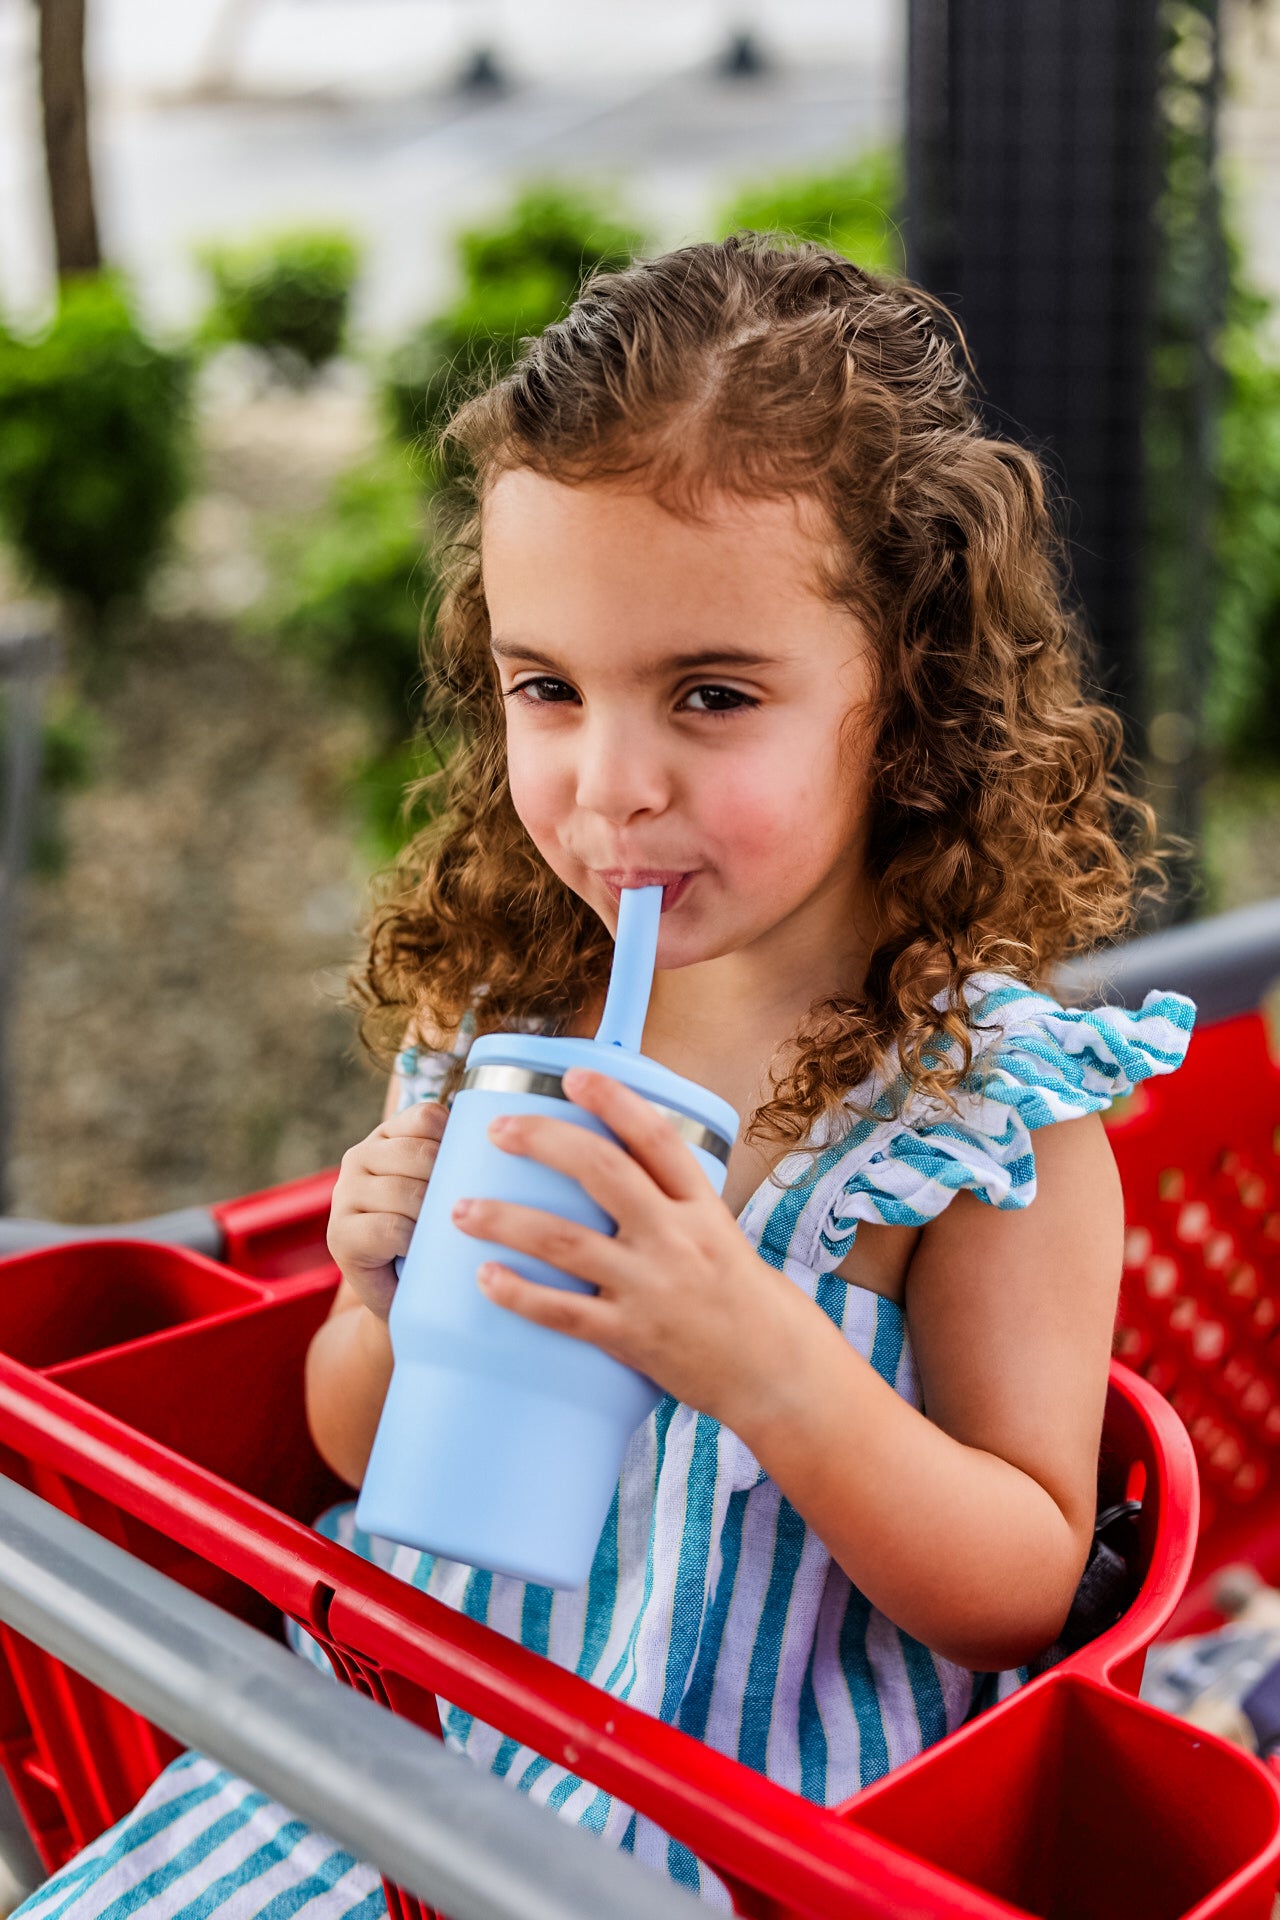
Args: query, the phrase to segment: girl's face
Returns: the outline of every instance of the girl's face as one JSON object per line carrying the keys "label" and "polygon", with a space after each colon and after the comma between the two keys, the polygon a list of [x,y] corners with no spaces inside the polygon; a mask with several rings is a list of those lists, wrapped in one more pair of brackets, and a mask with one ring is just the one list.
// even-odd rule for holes
{"label": "girl's face", "polygon": [[509,784],[515,809],[546,863],[614,929],[620,888],[661,882],[665,888],[658,965],[680,968],[754,946],[786,925],[796,937],[837,938],[863,904],[862,849],[869,770],[859,717],[871,687],[869,641],[857,618],[821,597],[813,584],[825,527],[815,501],[717,498],[714,521],[701,527],[677,518],[645,493],[599,484],[570,487],[523,469],[501,475],[485,500],[482,517],[483,578],[506,717]]}

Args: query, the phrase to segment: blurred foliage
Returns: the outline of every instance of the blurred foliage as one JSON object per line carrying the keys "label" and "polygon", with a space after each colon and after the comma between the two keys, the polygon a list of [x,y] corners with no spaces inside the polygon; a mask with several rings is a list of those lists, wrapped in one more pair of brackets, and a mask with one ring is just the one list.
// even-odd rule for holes
{"label": "blurred foliage", "polygon": [[[1217,79],[1211,0],[1157,0],[1161,45],[1156,97],[1160,176],[1154,211],[1155,249],[1150,371],[1144,418],[1147,539],[1142,645],[1148,752],[1164,825],[1196,842],[1200,834],[1195,815],[1210,753],[1205,718],[1212,684],[1214,575],[1213,552],[1215,428],[1223,396],[1213,345],[1225,296],[1226,276],[1214,143]],[[1173,912],[1178,916],[1198,890],[1199,880],[1195,860],[1178,857],[1173,864]]]}
{"label": "blurred foliage", "polygon": [[63,825],[62,802],[67,795],[89,786],[111,743],[111,732],[98,713],[67,686],[56,688],[48,699],[42,725],[41,771],[29,857],[32,872],[47,878],[63,872],[69,852]]}
{"label": "blurred foliage", "polygon": [[65,281],[57,316],[43,333],[30,339],[0,334],[0,524],[34,577],[85,606],[98,621],[111,602],[138,594],[163,550],[175,511],[187,493],[191,476],[190,365],[187,355],[157,346],[140,331],[121,283],[106,274]]}
{"label": "blurred foliage", "polygon": [[1192,786],[1215,766],[1280,765],[1280,355],[1274,343],[1272,304],[1249,288],[1242,249],[1220,181],[1215,132],[1215,18],[1209,0],[1166,0],[1160,11],[1165,37],[1159,98],[1164,150],[1157,218],[1160,252],[1147,435],[1151,541],[1145,634],[1151,710],[1173,716],[1183,740],[1174,763],[1189,762],[1179,782]]}
{"label": "blurred foliage", "polygon": [[213,284],[214,300],[204,326],[205,337],[218,342],[232,341],[264,349],[273,354],[284,371],[312,372],[337,355],[345,342],[352,292],[359,272],[359,249],[349,235],[330,229],[299,229],[267,235],[241,245],[207,245],[198,255]]}
{"label": "blurred foliage", "polygon": [[421,689],[420,634],[424,609],[436,589],[427,554],[426,524],[431,500],[403,447],[393,443],[339,480],[324,511],[303,529],[289,528],[279,536],[275,570],[278,586],[247,617],[250,628],[302,660],[340,695],[359,697],[374,721],[376,744],[371,755],[352,769],[352,793],[368,856],[377,865],[391,857],[407,836],[400,809],[404,786],[419,768],[424,752],[408,738]]}
{"label": "blurred foliage", "polygon": [[792,234],[799,238],[815,240],[870,270],[903,272],[905,259],[897,218],[901,197],[900,157],[894,148],[874,148],[836,167],[816,173],[801,172],[743,190],[723,211],[715,230],[722,237],[737,228]]}
{"label": "blurred foliage", "polygon": [[598,268],[625,267],[642,244],[642,234],[603,201],[554,183],[531,184],[519,193],[510,211],[491,222],[461,232],[456,243],[466,288],[473,293],[519,286],[534,276],[546,274],[556,283],[562,308],[569,306],[587,275]]}
{"label": "blurred foliage", "polygon": [[498,377],[515,361],[521,337],[539,333],[569,308],[590,271],[625,266],[642,245],[643,236],[603,204],[557,185],[535,184],[520,192],[510,212],[487,224],[461,232],[456,243],[463,284],[461,294],[445,314],[422,323],[391,356],[384,386],[391,429],[407,441],[437,429],[467,394],[489,379]]}
{"label": "blurred foliage", "polygon": [[394,446],[341,477],[324,512],[282,552],[284,591],[258,608],[253,623],[269,625],[286,648],[310,662],[336,688],[362,696],[389,745],[402,739],[420,681],[419,640],[422,610],[434,587],[426,553],[426,498],[411,462]]}
{"label": "blurred foliage", "polygon": [[380,866],[389,861],[430,817],[426,801],[419,799],[411,808],[406,797],[410,783],[439,768],[445,743],[433,744],[420,735],[389,747],[383,754],[371,756],[353,770],[351,785],[364,850],[372,865]]}
{"label": "blurred foliage", "polygon": [[1270,763],[1280,768],[1280,356],[1270,341],[1271,303],[1244,287],[1237,249],[1232,248],[1234,266],[1220,356],[1227,386],[1219,430],[1218,483],[1215,547],[1218,587],[1214,624],[1214,672],[1208,714],[1211,730],[1237,764]]}

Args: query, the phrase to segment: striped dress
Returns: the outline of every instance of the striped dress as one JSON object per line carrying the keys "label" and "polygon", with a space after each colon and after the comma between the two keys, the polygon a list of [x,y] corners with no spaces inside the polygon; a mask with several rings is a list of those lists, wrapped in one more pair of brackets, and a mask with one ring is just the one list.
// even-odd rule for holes
{"label": "striped dress", "polygon": [[[350,1502],[321,1518],[323,1530],[448,1604],[819,1803],[837,1804],[1020,1685],[1023,1673],[975,1674],[940,1657],[887,1620],[855,1587],[736,1434],[667,1395],[632,1438],[591,1574],[584,1588],[558,1592],[359,1535]],[[1033,1132],[1054,1122],[1102,1110],[1145,1078],[1174,1070],[1184,1059],[1196,1010],[1184,996],[1149,992],[1140,1008],[1069,1009],[1004,975],[978,974],[967,985],[976,1056],[954,1112],[913,1098],[896,1115],[904,1085],[856,1090],[873,1115],[786,1158],[743,1208],[739,1224],[764,1258],[802,1289],[904,1400],[922,1401],[904,1313],[893,1302],[834,1277],[863,1220],[925,1226],[964,1188],[997,1209],[1024,1209],[1036,1196]],[[23,1920],[273,1917],[307,1910],[307,1920],[380,1914],[376,1875],[225,1771],[189,1754],[163,1774],[138,1808],[18,1909]],[[729,1910],[724,1884],[648,1818],[445,1701],[440,1706],[446,1741],[523,1792]],[[397,1061],[401,1108],[435,1095],[453,1056],[408,1049]],[[297,1634],[298,1651],[323,1661],[320,1650]]]}

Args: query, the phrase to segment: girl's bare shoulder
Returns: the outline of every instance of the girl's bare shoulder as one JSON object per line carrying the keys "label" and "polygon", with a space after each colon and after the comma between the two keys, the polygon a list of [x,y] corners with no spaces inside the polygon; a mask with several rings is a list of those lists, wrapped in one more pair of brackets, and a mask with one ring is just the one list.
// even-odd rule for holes
{"label": "girl's bare shoulder", "polygon": [[1106,1324],[1108,1335],[1115,1311],[1123,1258],[1124,1198],[1118,1169],[1101,1114],[1090,1112],[1045,1128],[1035,1135],[1034,1191],[1015,1207],[993,1205],[981,1191],[962,1191],[921,1229],[904,1285],[914,1327],[934,1320],[954,1334],[958,1317],[993,1340],[1000,1325],[1008,1323],[1015,1338],[1017,1325],[1078,1319]]}

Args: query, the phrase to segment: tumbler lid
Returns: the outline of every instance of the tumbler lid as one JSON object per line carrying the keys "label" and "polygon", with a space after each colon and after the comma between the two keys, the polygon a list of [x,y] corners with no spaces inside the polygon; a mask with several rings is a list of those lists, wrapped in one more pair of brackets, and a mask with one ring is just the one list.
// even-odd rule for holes
{"label": "tumbler lid", "polygon": [[671,1108],[699,1123],[730,1149],[738,1134],[739,1116],[730,1104],[703,1086],[681,1076],[643,1054],[613,1044],[566,1036],[503,1033],[484,1035],[473,1042],[466,1057],[466,1070],[494,1064],[522,1067],[557,1078],[574,1066],[613,1076],[657,1104]]}

